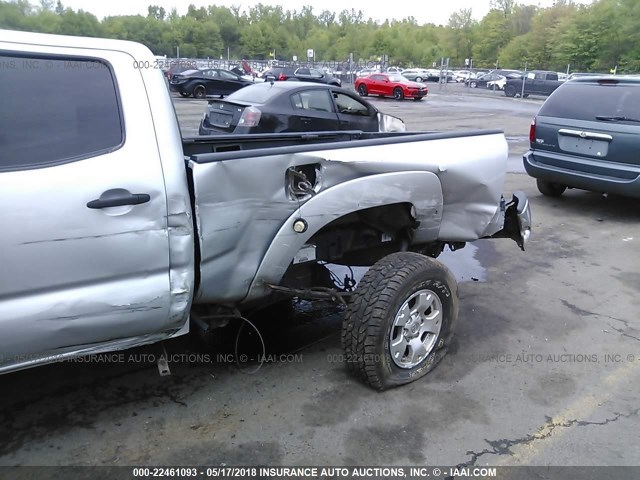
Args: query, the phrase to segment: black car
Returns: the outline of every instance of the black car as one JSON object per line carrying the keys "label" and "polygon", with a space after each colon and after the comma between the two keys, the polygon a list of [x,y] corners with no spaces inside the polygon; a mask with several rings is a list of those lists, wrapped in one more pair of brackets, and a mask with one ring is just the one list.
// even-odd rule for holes
{"label": "black car", "polygon": [[537,179],[538,190],[546,196],[559,196],[568,188],[576,188],[595,192],[617,194],[640,199],[640,78],[606,76],[602,77],[583,77],[565,82],[552,93],[539,110],[531,125],[530,134],[530,149],[524,156],[524,165],[528,174]]}
{"label": "black car", "polygon": [[267,80],[279,80],[277,81],[294,80],[327,84],[337,86],[341,86],[341,80],[326,73],[319,69],[303,67],[274,67],[263,73],[263,77]]}
{"label": "black car", "polygon": [[209,95],[215,95],[226,96],[254,82],[244,79],[239,75],[225,69],[213,69],[189,70],[173,75],[169,83],[170,90],[179,93],[184,97],[192,96],[201,99]]}
{"label": "black car", "polygon": [[385,131],[405,131],[404,123],[399,119],[379,112],[375,107],[359,97],[353,92],[337,87],[304,82],[273,82],[268,81],[249,86],[231,95],[224,101],[210,101],[208,109],[201,123],[199,133],[205,135],[224,133],[272,133],[320,131],[357,130],[370,132]]}
{"label": "black car", "polygon": [[521,76],[521,72],[514,70],[494,70],[490,72],[482,75],[481,75],[476,78],[470,78],[465,80],[465,84],[472,88],[483,87],[487,87],[487,83],[490,82],[499,80],[502,78],[510,79],[511,78],[517,78]]}
{"label": "black car", "polygon": [[190,70],[194,70],[198,69],[196,61],[192,60],[188,60],[172,60],[164,62],[163,66],[163,70],[164,74],[169,82],[173,76],[184,72]]}

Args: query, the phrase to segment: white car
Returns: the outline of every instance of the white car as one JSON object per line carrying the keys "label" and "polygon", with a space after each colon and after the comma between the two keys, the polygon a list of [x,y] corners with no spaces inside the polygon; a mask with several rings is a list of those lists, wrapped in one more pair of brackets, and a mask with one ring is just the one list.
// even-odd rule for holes
{"label": "white car", "polygon": [[463,82],[471,78],[476,78],[476,74],[475,73],[468,70],[459,70],[453,72],[454,74],[454,78],[455,78],[457,82]]}
{"label": "white car", "polygon": [[374,73],[380,73],[380,69],[370,68],[366,68],[357,72],[357,77],[363,77],[368,76]]}
{"label": "white car", "polygon": [[487,83],[486,87],[489,89],[493,89],[495,84],[495,88],[499,90],[503,90],[506,84],[507,78],[501,75],[499,79],[487,82]]}

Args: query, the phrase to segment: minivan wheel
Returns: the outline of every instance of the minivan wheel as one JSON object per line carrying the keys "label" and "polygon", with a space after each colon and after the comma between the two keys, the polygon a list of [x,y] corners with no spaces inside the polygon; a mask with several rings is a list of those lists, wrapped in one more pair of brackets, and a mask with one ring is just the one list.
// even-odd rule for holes
{"label": "minivan wheel", "polygon": [[436,260],[413,252],[398,252],[383,258],[370,268],[358,285],[348,305],[343,322],[341,339],[347,369],[375,389],[382,390],[412,382],[433,370],[445,354],[453,333],[459,312],[459,305],[456,280],[448,268]]}
{"label": "minivan wheel", "polygon": [[567,187],[564,185],[559,184],[543,180],[537,179],[536,181],[538,190],[544,195],[552,197],[558,197],[563,194]]}

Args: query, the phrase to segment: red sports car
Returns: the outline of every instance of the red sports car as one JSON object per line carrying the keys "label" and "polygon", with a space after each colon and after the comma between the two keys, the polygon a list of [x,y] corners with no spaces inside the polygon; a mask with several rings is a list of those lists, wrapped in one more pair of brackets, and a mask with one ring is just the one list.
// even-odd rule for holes
{"label": "red sports car", "polygon": [[411,81],[399,74],[376,73],[365,77],[356,78],[355,87],[358,93],[362,96],[372,95],[391,96],[398,100],[406,98],[412,98],[418,101],[427,95],[428,89],[424,84]]}

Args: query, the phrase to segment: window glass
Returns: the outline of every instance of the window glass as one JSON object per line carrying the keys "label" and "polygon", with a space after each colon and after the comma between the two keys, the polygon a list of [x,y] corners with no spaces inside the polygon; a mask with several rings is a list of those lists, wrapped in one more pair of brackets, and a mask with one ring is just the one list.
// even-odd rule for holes
{"label": "window glass", "polygon": [[311,110],[328,112],[332,112],[333,110],[331,99],[327,90],[308,90],[299,93],[299,100],[297,104],[295,99],[293,102],[296,107],[306,110]]}
{"label": "window glass", "polygon": [[341,93],[337,92],[333,94],[338,112],[342,114],[346,114],[362,116],[369,116],[369,110],[365,104],[354,98],[348,95]]}
{"label": "window glass", "polygon": [[236,101],[240,101],[255,104],[263,104],[283,93],[283,89],[277,87],[278,81],[273,86],[270,81],[265,83],[259,83],[251,86],[251,88],[243,88],[234,92],[227,97],[227,100],[231,102]]}
{"label": "window glass", "polygon": [[229,80],[237,80],[238,78],[236,75],[231,72],[221,70],[220,69],[219,74],[222,79]]}
{"label": "window glass", "polygon": [[622,83],[601,85],[597,83],[568,82],[556,90],[543,105],[538,114],[544,116],[596,121],[596,116],[607,116],[626,117],[638,119],[640,115],[640,84],[626,84]]}
{"label": "window glass", "polygon": [[100,154],[118,147],[123,141],[122,124],[115,84],[110,68],[102,62],[91,60],[71,58],[63,59],[11,56],[0,54],[0,146],[0,168],[22,168],[42,165]]}

